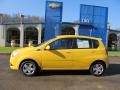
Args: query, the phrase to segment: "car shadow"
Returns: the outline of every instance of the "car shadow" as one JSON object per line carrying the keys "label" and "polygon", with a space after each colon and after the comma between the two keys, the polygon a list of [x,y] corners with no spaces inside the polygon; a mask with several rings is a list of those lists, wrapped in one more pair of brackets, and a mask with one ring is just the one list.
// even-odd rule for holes
{"label": "car shadow", "polygon": [[[60,71],[54,70],[56,71],[44,71],[40,72],[40,76],[46,76],[59,75],[90,75],[89,71],[87,70],[72,70],[68,71],[70,70],[64,70]],[[120,75],[120,64],[110,64],[109,68],[107,69],[103,76],[103,77],[106,76]]]}
{"label": "car shadow", "polygon": [[56,71],[58,70],[52,71],[46,71],[48,70],[40,72],[40,76],[47,76],[60,75],[89,75],[89,73],[90,72],[86,71],[81,70],[83,71],[73,70],[75,71],[71,70],[67,71],[69,70],[62,70],[58,71],[60,70]]}
{"label": "car shadow", "polygon": [[66,58],[63,54],[58,51],[54,51],[56,50],[52,51],[52,49],[50,52],[60,57],[65,59]]}
{"label": "car shadow", "polygon": [[107,76],[120,75],[120,64],[110,64],[109,68],[108,68],[103,76]]}

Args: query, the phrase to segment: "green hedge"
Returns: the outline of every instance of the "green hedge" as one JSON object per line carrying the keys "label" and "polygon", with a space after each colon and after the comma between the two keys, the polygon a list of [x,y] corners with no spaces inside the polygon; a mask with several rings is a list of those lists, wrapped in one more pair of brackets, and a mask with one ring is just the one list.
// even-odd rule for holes
{"label": "green hedge", "polygon": [[109,51],[108,54],[110,56],[120,56],[120,51]]}
{"label": "green hedge", "polygon": [[0,47],[0,53],[10,53],[19,48],[20,47]]}

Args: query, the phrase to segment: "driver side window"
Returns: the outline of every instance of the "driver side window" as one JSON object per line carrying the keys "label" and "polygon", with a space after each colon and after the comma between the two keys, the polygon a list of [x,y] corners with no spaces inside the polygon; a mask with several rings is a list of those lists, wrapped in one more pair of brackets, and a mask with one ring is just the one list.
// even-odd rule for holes
{"label": "driver side window", "polygon": [[76,39],[72,38],[62,38],[64,39],[60,39],[55,41],[50,44],[51,50],[62,49],[72,49],[77,47]]}

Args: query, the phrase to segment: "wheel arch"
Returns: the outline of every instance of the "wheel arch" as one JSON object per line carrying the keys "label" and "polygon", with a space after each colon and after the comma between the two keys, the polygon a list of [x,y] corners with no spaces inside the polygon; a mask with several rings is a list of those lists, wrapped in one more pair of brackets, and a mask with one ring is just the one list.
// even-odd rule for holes
{"label": "wheel arch", "polygon": [[106,63],[102,60],[97,60],[92,63],[91,64],[89,68],[90,69],[92,65],[99,62],[103,64],[105,69],[106,69]]}
{"label": "wheel arch", "polygon": [[40,65],[37,61],[33,59],[28,58],[23,60],[22,60],[19,65],[19,70],[23,62],[28,61],[33,61],[39,68],[40,69],[41,69]]}

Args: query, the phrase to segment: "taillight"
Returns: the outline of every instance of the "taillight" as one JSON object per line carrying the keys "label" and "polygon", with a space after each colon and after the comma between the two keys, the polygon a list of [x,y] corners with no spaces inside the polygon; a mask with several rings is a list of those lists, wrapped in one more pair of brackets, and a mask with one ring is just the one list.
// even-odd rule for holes
{"label": "taillight", "polygon": [[106,52],[107,56],[108,55],[108,51],[107,48],[105,48]]}

